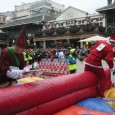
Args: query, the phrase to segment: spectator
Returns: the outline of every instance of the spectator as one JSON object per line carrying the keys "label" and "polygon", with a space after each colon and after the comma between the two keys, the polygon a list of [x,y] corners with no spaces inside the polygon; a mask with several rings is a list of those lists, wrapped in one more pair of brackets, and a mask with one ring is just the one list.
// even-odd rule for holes
{"label": "spectator", "polygon": [[23,52],[24,58],[24,60],[27,66],[27,60],[28,62],[27,55],[26,51]]}
{"label": "spectator", "polygon": [[77,69],[76,60],[77,57],[75,52],[77,51],[73,48],[71,48],[69,57],[68,58],[68,66],[70,73],[70,74],[75,73]]}
{"label": "spectator", "polygon": [[50,57],[51,59],[51,63],[54,59],[55,55],[53,51],[51,51]]}
{"label": "spectator", "polygon": [[86,58],[87,54],[85,50],[83,49],[85,48],[81,48],[80,52],[79,50],[78,58],[81,62],[82,61]]}
{"label": "spectator", "polygon": [[34,60],[38,62],[40,62],[42,59],[42,55],[41,51],[37,50],[34,54]]}
{"label": "spectator", "polygon": [[64,52],[65,58],[65,62],[68,63],[69,51],[70,50],[65,50]]}
{"label": "spectator", "polygon": [[64,59],[64,53],[61,49],[58,56],[60,57],[58,57],[60,62],[62,62]]}
{"label": "spectator", "polygon": [[33,54],[33,50],[31,49],[29,49],[27,53],[27,58],[28,62],[30,65],[34,63]]}

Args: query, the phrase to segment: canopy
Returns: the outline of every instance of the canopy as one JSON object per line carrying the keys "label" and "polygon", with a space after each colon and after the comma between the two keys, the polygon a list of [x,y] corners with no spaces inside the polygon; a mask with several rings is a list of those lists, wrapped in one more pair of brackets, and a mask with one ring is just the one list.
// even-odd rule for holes
{"label": "canopy", "polygon": [[97,36],[90,37],[83,40],[78,41],[81,42],[85,42],[88,41],[86,42],[96,41],[105,40],[109,40],[109,38],[101,37],[103,36],[95,35]]}

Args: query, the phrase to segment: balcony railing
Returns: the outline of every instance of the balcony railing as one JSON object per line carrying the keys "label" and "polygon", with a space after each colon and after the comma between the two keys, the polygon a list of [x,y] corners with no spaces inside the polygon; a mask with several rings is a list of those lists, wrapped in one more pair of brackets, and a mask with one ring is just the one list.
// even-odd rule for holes
{"label": "balcony railing", "polygon": [[57,36],[61,35],[74,34],[80,34],[95,33],[100,33],[105,34],[105,27],[104,27],[97,25],[88,24],[86,25],[80,25],[76,26],[78,25],[74,25],[67,27],[62,27],[64,26],[60,27],[54,28],[47,29],[49,28],[42,30],[36,31],[35,33],[35,37],[44,36]]}

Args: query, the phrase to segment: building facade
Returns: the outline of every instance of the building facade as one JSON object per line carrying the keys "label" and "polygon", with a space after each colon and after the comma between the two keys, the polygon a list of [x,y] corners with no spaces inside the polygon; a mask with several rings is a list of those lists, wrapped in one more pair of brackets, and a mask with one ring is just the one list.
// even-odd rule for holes
{"label": "building facade", "polygon": [[38,1],[31,3],[22,3],[22,5],[16,6],[15,5],[15,10],[16,18],[21,18],[29,16],[40,15],[44,15],[44,13],[45,13],[50,16],[51,16],[52,11],[55,11],[53,12],[54,14],[54,19],[56,15],[57,15],[65,9],[64,5],[61,5],[57,3],[53,2],[49,0],[40,0],[42,1]]}
{"label": "building facade", "polygon": [[44,49],[50,47],[51,42],[52,43],[55,43],[57,48],[58,46],[63,47],[64,45],[64,43],[68,43],[70,46],[75,47],[81,47],[85,44],[77,42],[81,39],[82,39],[93,36],[98,34],[99,35],[105,36],[106,17],[105,14],[102,13],[90,14],[89,13],[73,7],[69,6],[66,10],[64,6],[57,3],[53,2],[49,0],[43,0],[41,1],[40,1],[32,3],[27,3],[29,4],[23,3],[22,5],[16,6],[15,7],[15,18],[13,18],[8,22],[2,26],[0,26],[0,28],[4,31],[11,37],[11,35],[14,39],[15,37],[18,33],[20,29],[24,24],[28,25],[28,29],[27,34],[29,37],[33,37],[38,47],[43,47]]}
{"label": "building facade", "polygon": [[107,36],[112,35],[110,34],[115,34],[115,0],[111,1],[113,0],[108,0],[108,5],[99,9],[96,10],[100,13],[100,14],[105,15],[105,29],[107,30],[105,30],[107,34]]}
{"label": "building facade", "polygon": [[0,25],[2,25],[6,23],[6,19],[7,17],[2,13],[0,13]]}
{"label": "building facade", "polygon": [[[97,34],[104,34],[105,20],[105,19],[104,15],[96,14],[91,15],[86,12],[85,12],[73,7],[68,7],[54,20],[49,21],[43,25],[43,29],[41,31],[37,31],[35,35],[35,41],[41,43],[44,49],[45,48],[49,47],[48,41],[49,42],[50,40],[50,43],[56,43],[58,47],[59,46],[58,44],[62,42],[62,46],[61,44],[62,47],[64,43],[65,42],[69,43],[72,47],[83,47],[84,45],[83,43],[79,43],[78,41],[85,38],[90,37]],[[40,34],[41,32],[42,34],[42,35]],[[102,32],[101,30],[102,28]]]}

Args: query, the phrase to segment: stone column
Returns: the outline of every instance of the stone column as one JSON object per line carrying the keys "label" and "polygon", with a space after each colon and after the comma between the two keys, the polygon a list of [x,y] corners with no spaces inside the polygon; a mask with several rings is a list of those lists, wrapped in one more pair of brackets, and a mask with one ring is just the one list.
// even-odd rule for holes
{"label": "stone column", "polygon": [[43,41],[43,49],[46,49],[46,41]]}
{"label": "stone column", "polygon": [[105,13],[105,32],[107,33],[108,24],[107,23],[107,15]]}
{"label": "stone column", "polygon": [[83,42],[80,42],[80,48],[84,47],[83,44]]}
{"label": "stone column", "polygon": [[67,43],[69,43],[70,45],[70,40],[68,39],[67,38]]}
{"label": "stone column", "polygon": [[57,47],[57,41],[55,39],[54,42],[56,45],[56,49]]}

